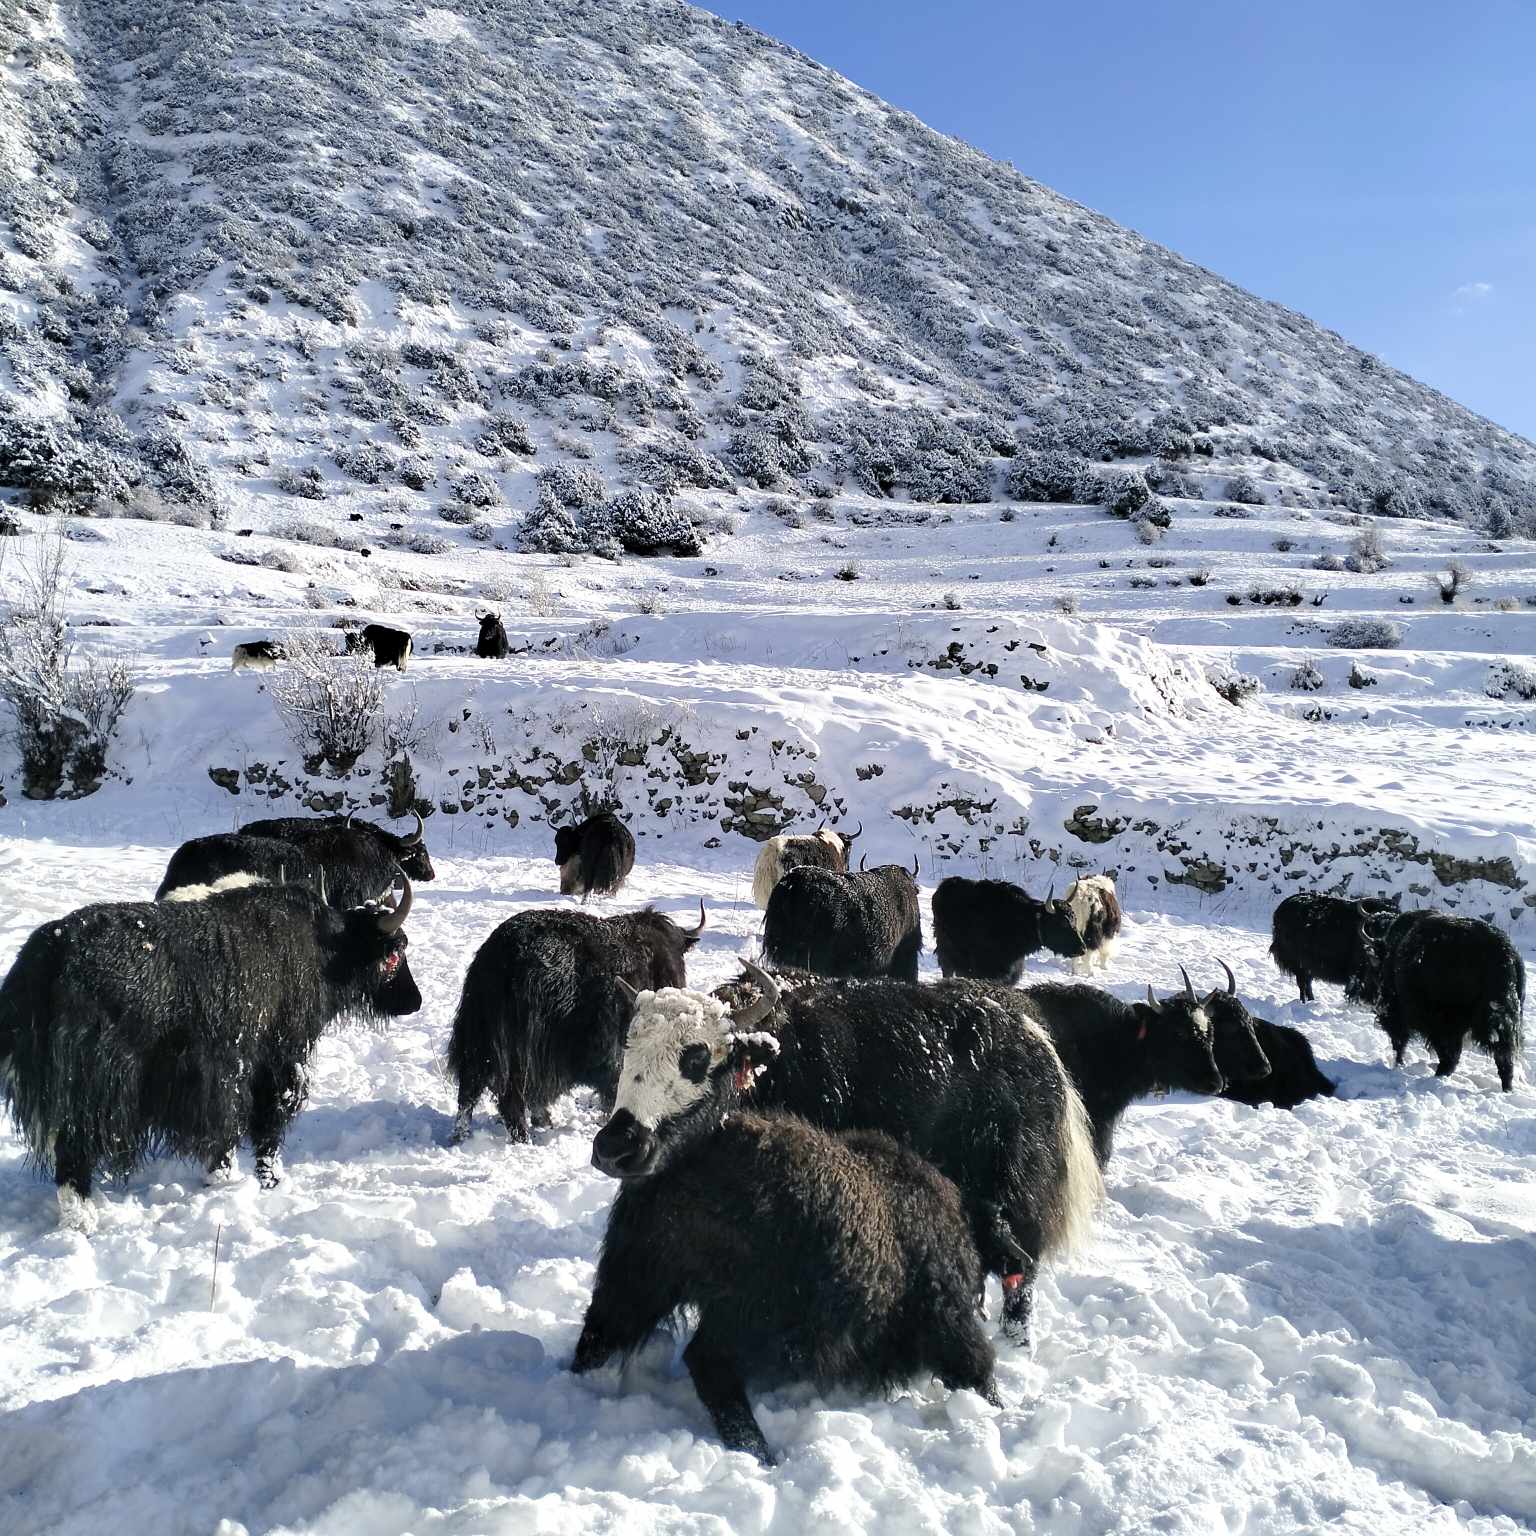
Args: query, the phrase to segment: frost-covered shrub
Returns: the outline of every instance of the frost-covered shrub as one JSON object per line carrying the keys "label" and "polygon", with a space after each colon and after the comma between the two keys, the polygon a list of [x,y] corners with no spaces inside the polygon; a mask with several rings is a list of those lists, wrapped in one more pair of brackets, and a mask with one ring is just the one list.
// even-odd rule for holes
{"label": "frost-covered shrub", "polygon": [[1338,572],[1344,569],[1344,561],[1338,554],[1330,552],[1324,552],[1317,557],[1313,564],[1314,569],[1327,572]]}
{"label": "frost-covered shrub", "polygon": [[383,705],[383,683],[370,651],[337,654],[332,632],[306,630],[285,633],[286,665],[271,673],[268,685],[277,713],[296,745],[308,758],[322,760],[336,773],[346,773],[372,745],[378,733]]}
{"label": "frost-covered shrub", "polygon": [[58,501],[69,503],[125,499],[136,477],[126,459],[113,450],[81,441],[69,422],[50,422],[24,413],[0,401],[0,485],[28,490],[39,507]]}
{"label": "frost-covered shrub", "polygon": [[333,462],[345,473],[368,484],[377,484],[382,477],[395,471],[394,453],[383,445],[372,443],[341,445],[333,453]]}
{"label": "frost-covered shrub", "polygon": [[452,482],[453,493],[457,500],[468,506],[478,508],[490,508],[502,505],[502,494],[498,482],[490,475],[482,471],[472,471],[456,476]]}
{"label": "frost-covered shrub", "polygon": [[1393,649],[1401,645],[1404,632],[1400,625],[1391,621],[1375,618],[1352,618],[1338,621],[1328,631],[1328,641],[1333,647],[1355,649]]}
{"label": "frost-covered shrub", "polygon": [[480,509],[457,501],[449,501],[439,505],[438,514],[443,521],[455,526],[470,526],[480,519]]}
{"label": "frost-covered shrub", "polygon": [[1225,495],[1232,502],[1244,505],[1264,505],[1267,499],[1262,485],[1253,477],[1246,473],[1240,473],[1227,479],[1225,487]]}
{"label": "frost-covered shrub", "polygon": [[769,489],[778,483],[784,469],[781,445],[765,431],[755,429],[734,432],[729,440],[726,451],[726,461],[739,476],[761,489]]}
{"label": "frost-covered shrub", "polygon": [[590,465],[553,464],[540,471],[539,480],[541,502],[546,494],[561,506],[576,511],[588,511],[601,506],[607,499],[607,489],[601,473]]}
{"label": "frost-covered shrub", "polygon": [[1536,670],[1524,663],[1510,660],[1501,660],[1491,665],[1485,682],[1484,693],[1491,698],[1505,700],[1536,701]]}
{"label": "frost-covered shrub", "polygon": [[1380,532],[1375,527],[1366,527],[1352,540],[1344,560],[1345,569],[1358,574],[1374,574],[1390,564]]}
{"label": "frost-covered shrub", "polygon": [[1213,508],[1211,515],[1218,518],[1238,520],[1243,520],[1251,518],[1253,514],[1245,507],[1235,504],[1223,504]]}
{"label": "frost-covered shrub", "polygon": [[497,413],[488,418],[475,444],[477,451],[487,457],[498,457],[505,452],[531,456],[537,450],[526,422],[507,414]]}
{"label": "frost-covered shrub", "polygon": [[401,460],[398,469],[399,478],[408,488],[419,491],[425,491],[436,479],[436,470],[430,461],[420,456],[412,455]]}
{"label": "frost-covered shrub", "polygon": [[652,491],[637,489],[622,492],[586,518],[587,534],[592,541],[611,540],[630,553],[643,556],[667,554],[682,557],[697,556],[702,549],[697,532],[687,515],[669,499]]}
{"label": "frost-covered shrub", "polygon": [[401,529],[390,531],[384,542],[391,548],[425,556],[432,556],[450,553],[455,547],[451,541],[439,535],[422,530]]}
{"label": "frost-covered shrub", "polygon": [[518,533],[518,548],[527,553],[560,554],[589,552],[591,542],[568,508],[551,492],[542,487],[536,508],[525,519]]}
{"label": "frost-covered shrub", "polygon": [[324,479],[318,467],[313,465],[302,468],[284,465],[274,477],[279,490],[289,495],[306,499],[319,500],[325,499]]}
{"label": "frost-covered shrub", "polygon": [[1121,470],[1101,478],[1098,484],[1097,501],[1112,515],[1129,517],[1141,511],[1150,501],[1150,492],[1145,479],[1138,470]]}
{"label": "frost-covered shrub", "polygon": [[1230,704],[1239,706],[1261,691],[1261,682],[1256,676],[1240,673],[1224,662],[1207,665],[1206,679],[1217,694]]}
{"label": "frost-covered shrub", "polygon": [[1075,503],[1084,466],[1070,455],[1061,450],[1020,450],[1009,468],[1006,484],[1009,496],[1021,501],[1060,504]]}
{"label": "frost-covered shrub", "polygon": [[1309,659],[1302,662],[1292,673],[1289,682],[1289,688],[1299,691],[1316,691],[1325,687],[1325,677],[1314,663]]}

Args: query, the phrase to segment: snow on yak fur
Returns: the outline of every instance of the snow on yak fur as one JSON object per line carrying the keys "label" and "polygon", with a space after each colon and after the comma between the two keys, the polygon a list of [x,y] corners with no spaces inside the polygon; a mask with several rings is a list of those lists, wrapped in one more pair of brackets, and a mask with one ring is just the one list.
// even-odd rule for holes
{"label": "snow on yak fur", "polygon": [[[1212,1021],[1207,1005],[1198,998],[1185,971],[1183,992],[1159,1002],[1149,985],[1145,1002],[1128,1003],[1084,983],[1042,983],[1016,994],[1027,1011],[1049,1035],[1080,1094],[1092,1124],[1095,1153],[1101,1167],[1109,1161],[1116,1124],[1132,1100],[1175,1089],[1211,1095],[1221,1092],[1226,1082],[1215,1058]],[[1229,1045],[1229,1056],[1238,1058],[1237,1069],[1248,1078],[1262,1076],[1270,1068],[1251,1031],[1238,1026],[1242,1050]]]}
{"label": "snow on yak fur", "polygon": [[1122,911],[1113,879],[1105,874],[1076,878],[1063,899],[1071,914],[1073,926],[1083,946],[1082,953],[1073,958],[1073,969],[1086,974],[1096,967],[1105,971],[1110,964],[1122,925]]}
{"label": "snow on yak fur", "polygon": [[[1319,1070],[1309,1040],[1297,1029],[1272,1023],[1252,1015],[1237,995],[1235,976],[1222,961],[1227,978],[1227,990],[1212,992],[1203,1003],[1213,1025],[1215,1063],[1227,1081],[1219,1097],[1254,1107],[1267,1103],[1286,1110],[1316,1097],[1334,1097],[1337,1086]],[[1269,1065],[1267,1073],[1255,1076],[1244,1067],[1251,1058],[1249,1031]]]}
{"label": "snow on yak fur", "polygon": [[561,893],[581,896],[614,894],[621,888],[634,867],[636,846],[633,834],[615,814],[606,811],[595,814],[576,827],[563,827],[556,830],[555,860],[559,869]]}
{"label": "snow on yak fur", "polygon": [[806,970],[822,976],[848,978],[885,976],[916,982],[922,941],[915,858],[912,872],[895,864],[846,874],[807,866],[788,871],[774,887],[768,901],[764,923],[764,951],[772,965]]}
{"label": "snow on yak fur", "polygon": [[342,1014],[374,1019],[416,1012],[422,1001],[406,961],[403,925],[412,901],[408,882],[398,910],[373,906],[340,913],[303,887],[255,885],[208,894],[202,901],[90,905],[35,929],[0,987],[0,1087],[36,1164],[54,1172],[63,1217],[93,1225],[88,1197],[96,1169],[124,1176],[158,1153],[192,1158],[213,1169],[223,1165],[242,1138],[251,1137],[263,1186],[276,1183],[276,1159],[288,1124],[305,1101],[305,1063],[324,1028]]}
{"label": "snow on yak fur", "polygon": [[[724,1444],[772,1464],[776,1459],[752,1413],[745,1387],[808,1378],[824,1391],[839,1386],[879,1394],[916,1377],[938,1375],[948,1388],[970,1388],[1000,1407],[993,1348],[981,1328],[974,1303],[985,1279],[958,1188],[929,1164],[878,1131],[830,1133],[788,1114],[734,1112],[725,1118],[697,1116],[674,1138],[658,1171],[625,1180],[610,1210],[593,1292],[571,1368],[580,1373],[600,1366],[617,1352],[628,1358],[668,1319],[689,1306],[699,1308],[699,1325],[682,1358]],[[707,1063],[711,1048],[700,1042],[689,1048]]]}
{"label": "snow on yak fur", "polygon": [[459,1087],[455,1141],[468,1136],[474,1109],[487,1090],[492,1094],[512,1141],[527,1142],[531,1123],[547,1123],[549,1105],[578,1085],[595,1089],[611,1107],[633,1005],[617,982],[636,990],[686,986],[685,954],[700,938],[706,920],[702,900],[698,927],[683,928],[653,909],[601,919],[575,910],[545,910],[520,913],[504,922],[485,940],[469,965],[451,1031],[447,1063]]}
{"label": "snow on yak fur", "polygon": [[1395,901],[1377,899],[1351,900],[1304,891],[1284,899],[1275,909],[1272,920],[1271,956],[1280,970],[1296,979],[1301,1002],[1314,1002],[1313,980],[1321,980],[1343,985],[1350,996],[1359,996],[1355,980],[1365,954],[1365,926],[1368,916],[1395,910]]}
{"label": "snow on yak fur", "polygon": [[935,946],[942,974],[1015,985],[1022,977],[1027,958],[1044,948],[1067,958],[1084,954],[1084,941],[1066,900],[1033,899],[1018,885],[1005,881],[949,876],[939,883],[932,900]]}
{"label": "snow on yak fur", "polygon": [[792,868],[813,867],[845,874],[852,844],[862,830],[861,824],[853,833],[842,834],[823,826],[810,836],[782,834],[769,839],[764,844],[755,863],[752,893],[755,904],[765,910],[773,888],[786,872]]}
{"label": "snow on yak fur", "polygon": [[[324,870],[333,905],[356,905],[394,887],[401,873],[417,884],[434,881],[435,873],[424,838],[424,820],[415,812],[416,831],[404,836],[369,822],[341,816],[274,818],[249,823],[238,829],[243,835],[277,838],[297,845]],[[346,899],[349,893],[356,893],[353,902]]]}
{"label": "snow on yak fur", "polygon": [[1050,1041],[1007,990],[960,979],[924,986],[886,979],[850,982],[812,981],[791,991],[748,962],[747,977],[710,995],[689,991],[642,993],[637,1000],[614,1113],[594,1141],[593,1162],[615,1176],[634,1179],[665,1165],[672,1151],[741,1107],[788,1110],[829,1131],[865,1128],[891,1134],[956,1182],[962,1194],[984,1271],[1004,1279],[1004,1324],[1015,1337],[1026,1338],[1033,1283],[1040,1259],[1083,1240],[1103,1191],[1084,1107]]}
{"label": "snow on yak fur", "polygon": [[1523,1010],[1527,983],[1523,961],[1505,932],[1484,921],[1429,911],[1411,911],[1389,919],[1380,915],[1371,922],[1360,994],[1375,1003],[1378,1022],[1393,1044],[1395,1066],[1401,1067],[1409,1041],[1421,1037],[1437,1055],[1436,1076],[1447,1077],[1456,1070],[1467,1038],[1492,1055],[1504,1092],[1512,1089],[1515,1064],[1524,1049]]}

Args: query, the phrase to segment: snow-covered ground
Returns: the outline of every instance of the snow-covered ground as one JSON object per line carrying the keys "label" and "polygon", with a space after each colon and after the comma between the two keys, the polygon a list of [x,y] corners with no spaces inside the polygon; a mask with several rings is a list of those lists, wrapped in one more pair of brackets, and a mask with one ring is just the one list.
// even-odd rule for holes
{"label": "snow-covered ground", "polygon": [[[1532,952],[1531,703],[1484,694],[1496,661],[1536,651],[1536,554],[1518,542],[1493,555],[1460,529],[1388,526],[1389,569],[1366,577],[1311,568],[1356,531],[1276,508],[1236,521],[1191,503],[1153,550],[1099,511],[965,509],[921,527],[857,526],[855,500],[798,530],[755,510],[698,561],[560,564],[480,550],[471,561],[392,555],[412,588],[369,589],[362,557],[304,551],[297,572],[224,564],[219,538],[154,524],[88,523],[102,540],[75,542],[69,609],[86,643],[132,656],[140,686],[115,748],[118,776],[87,800],[35,805],[18,797],[12,758],[0,758],[0,967],[37,923],[91,900],[146,898],[179,840],[296,802],[244,774],[256,762],[367,804],[383,758],[343,785],[302,773],[258,676],[227,671],[233,642],[350,614],[405,622],[418,636],[411,671],[389,679],[391,709],[415,699],[428,730],[416,758],[439,879],[421,888],[409,928],[424,1010],[378,1033],[340,1027],[323,1041],[278,1191],[258,1191],[246,1152],[234,1181],[206,1188],[198,1169],[163,1161],[100,1193],[95,1236],[58,1230],[53,1195],[0,1130],[0,1529],[18,1536],[95,1531],[401,1533],[660,1531],[1224,1532],[1514,1530],[1536,1523],[1535,1094],[1524,1080],[1506,1097],[1479,1053],[1442,1083],[1419,1054],[1398,1074],[1370,1017],[1331,989],[1305,1008],[1266,957],[1268,912],[1280,892],[1338,879],[1495,916]],[[465,963],[482,937],[515,910],[557,903],[547,815],[580,785],[467,792],[476,764],[579,754],[587,724],[626,712],[642,763],[587,762],[620,788],[643,836],[634,882],[600,910],[711,908],[691,978],[714,985],[755,942],[750,842],[718,824],[733,776],[776,785],[802,826],[819,813],[794,776],[808,773],[880,857],[921,856],[925,895],[944,873],[987,871],[1043,884],[1063,864],[1119,869],[1132,918],[1109,982],[1123,996],[1176,986],[1180,963],[1213,986],[1225,958],[1255,1012],[1305,1028],[1341,1096],[1289,1113],[1177,1098],[1133,1108],[1118,1138],[1096,1242],[1043,1279],[1033,1356],[999,1340],[1004,1409],[927,1385],[887,1402],[785,1389],[759,1398],[759,1418],[786,1461],[772,1473],[720,1447],[668,1341],[620,1373],[568,1374],[613,1184],[588,1165],[596,1106],[580,1094],[528,1148],[511,1148],[486,1110],[467,1145],[447,1147],[454,1095],[439,1064]],[[1506,859],[1517,883],[1441,882],[1434,865],[1349,851],[1385,829],[1453,859]],[[1400,649],[1362,654],[1330,648],[1314,624],[1373,613],[1404,622]],[[649,781],[665,730],[725,760],[716,782]],[[491,664],[433,647],[466,645],[493,588],[522,656]],[[1282,612],[1226,604],[1226,593],[1294,583],[1327,601]],[[1459,552],[1476,576],[1468,595],[1443,609],[1424,576]],[[1208,686],[1211,668],[1258,675],[1263,690],[1239,708]],[[1220,892],[1168,880],[1195,850],[1224,864]],[[1089,843],[1062,825],[1084,803],[1127,826]],[[1288,679],[1310,658],[1324,686],[1294,691]],[[241,770],[237,797],[208,779],[209,767]],[[995,803],[962,816],[941,806],[956,796]],[[1352,662],[1378,681],[1350,688]]]}

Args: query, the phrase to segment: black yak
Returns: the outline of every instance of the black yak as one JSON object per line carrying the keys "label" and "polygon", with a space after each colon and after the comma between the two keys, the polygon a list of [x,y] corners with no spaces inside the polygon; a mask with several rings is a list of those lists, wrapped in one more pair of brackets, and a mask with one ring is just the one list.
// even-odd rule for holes
{"label": "black yak", "polygon": [[356,820],[353,816],[288,817],[259,820],[240,827],[243,835],[277,838],[300,846],[327,871],[328,886],[349,877],[349,871],[367,889],[375,893],[394,884],[396,868],[418,884],[435,880],[435,871],[424,837],[424,822],[419,812],[412,812],[417,826],[412,834],[402,835],[370,822]]}
{"label": "black yak", "polygon": [[1005,1327],[1017,1338],[1027,1337],[1033,1283],[1040,1259],[1084,1237],[1103,1187],[1082,1102],[1047,1035],[1011,1001],[1020,994],[966,980],[925,986],[888,979],[813,983],[790,991],[748,961],[747,978],[711,994],[674,989],[639,994],[625,1052],[615,1112],[594,1140],[594,1163],[616,1177],[638,1178],[665,1162],[668,1146],[741,1107],[788,1110],[827,1130],[868,1129],[892,1135],[953,1179],[961,1191],[984,1270],[1003,1279]]}
{"label": "black yak", "polygon": [[755,863],[752,891],[754,903],[765,910],[773,888],[784,873],[793,868],[814,867],[841,873],[847,872],[851,845],[862,832],[862,822],[853,833],[838,833],[823,825],[812,836],[782,834],[769,839],[764,843]]}
{"label": "black yak", "polygon": [[702,900],[698,927],[684,928],[651,909],[602,919],[566,909],[522,912],[497,926],[470,961],[452,1027],[447,1063],[459,1089],[454,1141],[467,1137],[474,1108],[490,1090],[511,1141],[528,1142],[531,1124],[547,1124],[549,1105],[576,1086],[594,1088],[611,1107],[632,1008],[619,980],[637,990],[686,986],[685,955],[701,936],[706,920]]}
{"label": "black yak", "polygon": [[380,1018],[414,1013],[422,1002],[407,961],[404,928],[412,898],[408,881],[398,910],[376,905],[339,912],[299,885],[239,887],[190,902],[95,904],[43,924],[29,937],[0,988],[0,1088],[35,1162],[55,1175],[63,1221],[90,1229],[95,1213],[87,1201],[96,1169],[126,1175],[152,1155],[165,1153],[197,1160],[212,1171],[224,1165],[241,1139],[251,1138],[262,1187],[278,1182],[277,1158],[287,1126],[306,1099],[305,1063],[324,1028],[340,1015]]}
{"label": "black yak", "polygon": [[296,884],[307,886],[335,906],[345,908],[383,896],[392,885],[375,883],[365,890],[358,880],[349,878],[338,881],[334,888],[327,889],[323,868],[297,844],[273,837],[252,836],[242,833],[222,833],[188,840],[174,851],[154,899],[198,900],[212,889],[230,889],[241,883]]}
{"label": "black yak", "polygon": [[799,968],[823,976],[848,978],[886,976],[916,982],[922,939],[915,857],[912,872],[893,864],[846,874],[808,866],[787,871],[772,889],[764,918],[764,953],[775,967]]}
{"label": "black yak", "polygon": [[560,893],[582,896],[614,894],[620,889],[632,871],[635,860],[635,840],[628,828],[615,814],[603,810],[576,826],[557,828],[554,858],[560,872]]}
{"label": "black yak", "polygon": [[372,654],[376,668],[392,666],[404,672],[412,650],[412,636],[406,631],[371,622],[358,630],[348,630],[344,638],[347,654],[366,652]]}
{"label": "black yak", "polygon": [[232,654],[232,670],[270,670],[286,659],[286,649],[281,643],[271,640],[259,640],[235,645]]}
{"label": "black yak", "polygon": [[1043,949],[1071,959],[1085,954],[1086,946],[1066,900],[1033,899],[1018,885],[1005,881],[949,876],[940,882],[932,898],[935,949],[942,974],[991,981],[1012,986],[1022,978],[1027,957]]}
{"label": "black yak", "polygon": [[[1305,1035],[1295,1028],[1275,1024],[1250,1014],[1237,994],[1235,978],[1225,962],[1220,962],[1227,974],[1227,989],[1207,995],[1203,1005],[1213,1024],[1216,1063],[1227,1081],[1219,1096],[1251,1107],[1269,1103],[1286,1110],[1314,1098],[1335,1096],[1337,1086],[1318,1069],[1312,1048]],[[1256,1076],[1245,1070],[1245,1063],[1251,1060],[1250,1038],[1255,1041],[1268,1064],[1268,1072]]]}
{"label": "black yak", "polygon": [[474,654],[481,659],[504,659],[510,654],[510,645],[500,616],[494,613],[477,616],[480,628]]}
{"label": "black yak", "polygon": [[[626,1176],[609,1214],[594,1290],[571,1367],[581,1373],[638,1350],[661,1324],[688,1305],[699,1308],[699,1324],[682,1358],[725,1446],[776,1462],[746,1397],[747,1384],[809,1378],[823,1390],[843,1386],[878,1394],[919,1375],[937,1375],[948,1388],[970,1388],[1000,1407],[993,1349],[979,1323],[974,1302],[984,1277],[959,1190],[927,1162],[877,1131],[829,1133],[791,1115],[735,1112],[724,1118],[695,1115],[666,1142],[664,1155],[642,1172]],[[686,1072],[704,1078],[712,1067],[710,1045],[685,1046]]]}
{"label": "black yak", "polygon": [[[1133,1100],[1171,1089],[1218,1095],[1227,1084],[1215,1058],[1212,1018],[1182,968],[1184,992],[1160,1002],[1149,985],[1145,1002],[1128,1003],[1084,983],[1041,983],[1016,994],[1050,1036],[1081,1096],[1091,1122],[1095,1152],[1101,1167],[1108,1162],[1118,1121]],[[1230,1051],[1244,1077],[1261,1077],[1270,1067],[1249,1028],[1240,1050]]]}
{"label": "black yak", "polygon": [[1430,911],[1411,911],[1389,919],[1380,915],[1370,924],[1358,990],[1362,997],[1375,1003],[1378,1022],[1392,1043],[1395,1066],[1401,1067],[1409,1041],[1418,1036],[1437,1054],[1436,1076],[1446,1077],[1455,1071],[1468,1037],[1493,1057],[1503,1091],[1511,1091],[1515,1064],[1523,1048],[1523,1013],[1526,985],[1524,963],[1507,935],[1488,922]]}
{"label": "black yak", "polygon": [[1395,901],[1370,898],[1358,901],[1307,892],[1286,897],[1275,909],[1272,920],[1271,954],[1279,970],[1296,978],[1301,1002],[1314,1002],[1313,980],[1321,980],[1343,985],[1350,996],[1358,995],[1352,985],[1362,962],[1366,918],[1395,908]]}

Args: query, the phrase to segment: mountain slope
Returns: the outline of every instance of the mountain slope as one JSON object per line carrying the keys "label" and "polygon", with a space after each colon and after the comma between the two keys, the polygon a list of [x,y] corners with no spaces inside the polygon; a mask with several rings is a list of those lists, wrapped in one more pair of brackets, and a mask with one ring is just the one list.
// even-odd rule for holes
{"label": "mountain slope", "polygon": [[35,461],[76,451],[69,414],[95,449],[56,481],[118,490],[144,475],[188,522],[377,484],[458,507],[495,537],[516,513],[577,517],[624,486],[865,490],[932,501],[989,500],[1014,449],[1150,463],[1173,494],[1260,496],[1388,513],[1431,511],[1504,532],[1528,525],[1536,502],[1536,449],[1280,307],[1260,300],[919,123],[759,33],[675,3],[259,4],[174,0],[147,13],[131,0],[36,1],[20,16],[4,83],[19,131],[3,138],[10,223],[3,280],[15,295],[0,346],[20,408],[50,415],[63,435],[57,450],[0,421],[0,476],[25,485]]}

